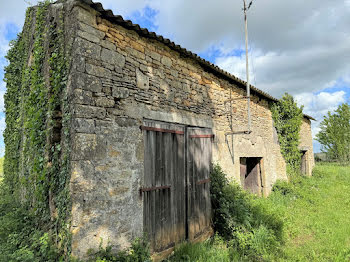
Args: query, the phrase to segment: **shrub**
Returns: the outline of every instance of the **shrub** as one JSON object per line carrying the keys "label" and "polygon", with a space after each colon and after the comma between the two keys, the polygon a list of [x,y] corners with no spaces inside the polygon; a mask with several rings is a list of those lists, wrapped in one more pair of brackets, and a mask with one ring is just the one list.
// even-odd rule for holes
{"label": "shrub", "polygon": [[252,260],[261,259],[269,253],[275,252],[283,241],[283,223],[281,217],[267,201],[261,201],[254,196],[246,192],[237,184],[228,182],[225,175],[219,165],[214,165],[211,177],[211,194],[213,213],[213,222],[214,230],[224,239],[229,242],[229,245],[237,252],[240,257],[245,257]]}
{"label": "shrub", "polygon": [[54,243],[54,240],[50,231],[46,232],[37,229],[36,220],[33,214],[19,203],[14,200],[8,189],[5,185],[0,183],[0,261],[17,261],[24,262],[41,261],[50,262],[59,261],[61,255]]}
{"label": "shrub", "polygon": [[144,262],[151,261],[150,251],[149,246],[149,241],[144,237],[142,238],[136,238],[133,242],[130,249],[118,252],[119,253],[113,252],[113,248],[110,244],[105,248],[102,247],[102,241],[101,241],[99,249],[96,253],[94,250],[89,250],[88,255],[89,253],[89,262]]}
{"label": "shrub", "polygon": [[277,180],[275,184],[273,186],[272,191],[274,192],[278,192],[283,195],[288,195],[294,193],[294,188],[293,184],[288,182],[289,181],[281,180]]}

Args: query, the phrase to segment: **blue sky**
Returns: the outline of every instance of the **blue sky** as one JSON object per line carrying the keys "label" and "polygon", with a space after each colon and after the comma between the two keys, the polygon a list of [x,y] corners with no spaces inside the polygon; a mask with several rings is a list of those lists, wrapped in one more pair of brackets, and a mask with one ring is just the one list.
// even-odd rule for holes
{"label": "blue sky", "polygon": [[[11,22],[8,22],[1,25],[2,30],[0,31],[2,34],[1,38],[4,39],[0,42],[2,45],[0,51],[0,80],[4,79],[4,67],[6,66],[7,62],[4,56],[6,52],[8,49],[8,42],[16,38],[17,34],[19,31],[19,27],[15,24]],[[5,119],[3,99],[2,97],[1,99],[0,106],[1,107],[0,118],[0,135],[1,133],[0,142],[0,156],[3,156],[4,152],[4,143],[2,135],[5,127]],[[1,81],[0,82],[0,95],[3,97],[4,93],[6,90],[5,84]]]}
{"label": "blue sky", "polygon": [[[319,125],[324,115],[329,111],[335,110],[338,105],[350,101],[350,0],[325,0],[321,1],[315,0],[296,0],[287,2],[278,0],[259,0],[254,2],[248,14],[250,71],[252,84],[278,98],[287,92],[295,96],[298,104],[305,106],[304,111],[318,120],[312,124],[314,137],[319,129]],[[239,77],[245,80],[244,30],[241,1],[221,0],[214,1],[202,0],[100,0],[104,7],[112,9],[115,14],[119,14],[148,29],[164,36]],[[4,57],[8,49],[9,40],[14,39],[23,25],[25,10],[28,5],[22,0],[14,0],[9,2],[0,1],[0,107],[3,112],[3,95],[6,89],[3,80],[6,62]],[[5,126],[4,113],[0,112],[0,156],[4,153],[2,133]],[[320,145],[314,141],[314,152],[320,152]],[[35,4],[38,0],[34,0],[30,3]]]}

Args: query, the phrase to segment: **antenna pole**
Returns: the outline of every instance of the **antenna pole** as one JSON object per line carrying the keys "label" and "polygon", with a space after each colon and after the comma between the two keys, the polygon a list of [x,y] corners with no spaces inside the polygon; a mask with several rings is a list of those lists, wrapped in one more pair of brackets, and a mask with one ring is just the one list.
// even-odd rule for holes
{"label": "antenna pole", "polygon": [[250,8],[246,4],[246,0],[243,0],[244,4],[244,11],[245,29],[245,39],[246,57],[246,74],[247,84],[246,88],[247,96],[247,105],[248,123],[248,132],[252,131],[251,130],[251,121],[250,102],[250,91],[249,72],[248,53],[248,35],[247,16],[247,10]]}

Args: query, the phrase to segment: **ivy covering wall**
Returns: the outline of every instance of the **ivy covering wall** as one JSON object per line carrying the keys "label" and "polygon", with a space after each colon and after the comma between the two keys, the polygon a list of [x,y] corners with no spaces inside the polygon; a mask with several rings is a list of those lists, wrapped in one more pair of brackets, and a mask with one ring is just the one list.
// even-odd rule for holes
{"label": "ivy covering wall", "polygon": [[5,148],[4,173],[4,185],[6,192],[17,206],[25,210],[35,226],[34,230],[38,230],[46,234],[58,249],[62,256],[70,253],[69,219],[70,205],[68,182],[69,183],[69,145],[70,138],[68,126],[70,118],[67,97],[68,52],[65,43],[64,10],[59,10],[60,16],[54,16],[50,2],[46,1],[33,8],[27,10],[25,24],[23,30],[13,42],[7,56],[9,64],[5,69],[5,80],[7,87],[5,98],[6,128],[4,132]]}
{"label": "ivy covering wall", "polygon": [[300,131],[303,117],[303,113],[302,111],[303,107],[299,108],[294,100],[293,96],[286,93],[279,101],[271,105],[271,110],[275,128],[277,132],[281,150],[281,152],[286,162],[287,166],[287,174],[290,175],[300,172],[301,158],[301,153],[298,147],[300,142]]}

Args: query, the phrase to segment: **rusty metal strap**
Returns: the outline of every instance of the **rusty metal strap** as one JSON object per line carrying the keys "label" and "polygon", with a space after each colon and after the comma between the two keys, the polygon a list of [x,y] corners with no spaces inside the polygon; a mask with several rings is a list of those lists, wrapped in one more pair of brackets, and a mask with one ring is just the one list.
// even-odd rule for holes
{"label": "rusty metal strap", "polygon": [[175,130],[167,129],[158,128],[145,126],[140,126],[140,129],[143,130],[159,132],[166,133],[170,133],[183,135],[184,133],[184,131]]}
{"label": "rusty metal strap", "polygon": [[141,188],[139,189],[141,194],[143,192],[148,192],[158,190],[169,189],[172,187],[170,186],[159,186],[157,187]]}
{"label": "rusty metal strap", "polygon": [[204,183],[209,183],[210,182],[210,178],[206,179],[198,181],[197,180],[197,185],[206,184]]}
{"label": "rusty metal strap", "polygon": [[191,135],[188,137],[193,138],[213,138],[216,136],[214,134],[210,134],[208,135]]}

